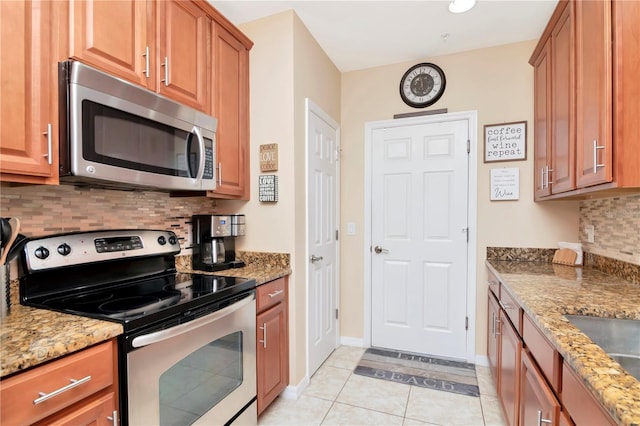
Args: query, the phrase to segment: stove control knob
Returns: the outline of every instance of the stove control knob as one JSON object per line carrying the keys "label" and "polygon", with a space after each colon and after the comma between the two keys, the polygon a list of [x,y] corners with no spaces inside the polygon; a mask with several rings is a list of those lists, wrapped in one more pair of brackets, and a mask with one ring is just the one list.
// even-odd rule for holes
{"label": "stove control knob", "polygon": [[49,255],[50,254],[48,249],[42,246],[36,249],[34,253],[37,258],[42,260],[46,259]]}
{"label": "stove control knob", "polygon": [[57,247],[57,251],[60,255],[65,256],[69,255],[71,252],[71,248],[68,244],[64,243]]}
{"label": "stove control knob", "polygon": [[160,245],[165,245],[166,243],[166,238],[163,236],[158,237],[158,240],[157,240]]}
{"label": "stove control knob", "polygon": [[175,245],[177,242],[177,238],[174,236],[170,236],[168,241],[171,245]]}

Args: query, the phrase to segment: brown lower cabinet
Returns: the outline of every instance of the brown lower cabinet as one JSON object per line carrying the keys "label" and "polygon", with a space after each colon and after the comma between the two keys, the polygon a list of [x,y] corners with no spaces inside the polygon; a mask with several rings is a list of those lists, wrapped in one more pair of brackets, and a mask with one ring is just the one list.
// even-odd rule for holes
{"label": "brown lower cabinet", "polygon": [[584,385],[582,381],[562,359],[560,355],[531,318],[524,312],[502,282],[489,270],[488,323],[487,357],[507,424],[511,426],[548,425],[570,426],[574,425],[615,425],[614,421]]}
{"label": "brown lower cabinet", "polygon": [[551,390],[528,350],[524,349],[522,352],[521,376],[522,380],[521,387],[521,392],[520,425],[540,425],[544,424],[553,425],[558,424],[560,413],[560,404]]}
{"label": "brown lower cabinet", "polygon": [[118,413],[117,374],[117,345],[114,339],[74,353],[46,364],[15,375],[0,381],[0,424],[7,425],[88,425],[105,426],[117,424]]}
{"label": "brown lower cabinet", "polygon": [[519,393],[522,344],[520,337],[509,321],[502,315],[500,330],[501,334],[500,357],[500,389],[498,394],[500,398],[508,424],[513,425],[517,424],[518,414],[520,402],[520,391]]}
{"label": "brown lower cabinet", "polygon": [[288,314],[288,291],[286,278],[280,278],[257,287],[257,315],[256,319],[257,341],[257,393],[258,415],[262,413],[288,385],[289,375]]}

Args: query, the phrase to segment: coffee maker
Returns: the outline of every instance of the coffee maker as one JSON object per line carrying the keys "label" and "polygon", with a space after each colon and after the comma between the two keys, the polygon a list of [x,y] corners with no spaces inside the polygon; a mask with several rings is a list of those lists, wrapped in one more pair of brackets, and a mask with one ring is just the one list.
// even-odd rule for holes
{"label": "coffee maker", "polygon": [[245,216],[240,214],[231,215],[192,215],[193,267],[196,270],[217,271],[245,266],[244,262],[236,261],[235,246],[236,237],[245,235]]}

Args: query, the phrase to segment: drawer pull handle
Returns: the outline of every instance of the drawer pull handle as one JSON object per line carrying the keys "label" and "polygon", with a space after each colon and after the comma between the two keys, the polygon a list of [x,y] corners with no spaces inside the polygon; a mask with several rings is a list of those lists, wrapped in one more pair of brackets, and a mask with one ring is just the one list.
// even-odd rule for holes
{"label": "drawer pull handle", "polygon": [[543,411],[539,410],[537,412],[537,425],[539,426],[543,426],[543,424],[552,424],[552,421],[547,419],[544,419],[542,416],[542,412]]}
{"label": "drawer pull handle", "polygon": [[114,410],[112,414],[112,416],[108,416],[107,419],[108,420],[112,422],[113,426],[118,426],[118,414],[117,410]]}
{"label": "drawer pull handle", "polygon": [[168,57],[165,56],[165,60],[164,63],[161,64],[162,67],[164,67],[164,79],[161,79],[161,82],[163,82],[165,86],[169,86],[169,66]]}
{"label": "drawer pull handle", "polygon": [[597,159],[598,159],[597,152],[599,150],[605,150],[606,146],[599,146],[597,140],[593,140],[593,173],[596,174],[599,167],[604,167],[607,165],[605,164],[598,164]]}
{"label": "drawer pull handle", "polygon": [[500,330],[501,328],[502,323],[500,319],[497,316],[494,321],[494,335],[497,336],[501,335],[502,334]]}
{"label": "drawer pull handle", "polygon": [[267,346],[267,324],[265,323],[264,322],[262,327],[258,327],[263,331],[263,340],[259,340],[258,342],[263,344],[263,348],[266,348]]}
{"label": "drawer pull handle", "polygon": [[37,405],[74,388],[83,384],[91,380],[92,376],[87,376],[79,380],[71,379],[70,380],[71,383],[50,393],[39,392],[40,397],[34,400],[32,404]]}
{"label": "drawer pull handle", "polygon": [[507,311],[513,309],[515,308],[513,306],[509,304],[505,304],[501,301],[499,301],[499,305],[501,306],[503,310]]}
{"label": "drawer pull handle", "polygon": [[281,289],[279,290],[278,290],[268,294],[269,297],[272,298],[278,295],[283,293],[285,291]]}

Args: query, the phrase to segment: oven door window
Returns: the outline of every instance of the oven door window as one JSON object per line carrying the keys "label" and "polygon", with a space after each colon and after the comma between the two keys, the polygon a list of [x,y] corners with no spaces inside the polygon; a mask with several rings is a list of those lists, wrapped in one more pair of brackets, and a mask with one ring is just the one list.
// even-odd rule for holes
{"label": "oven door window", "polygon": [[[194,133],[173,127],[145,118],[84,99],[82,103],[82,130],[83,156],[86,160],[132,170],[172,176],[195,178],[198,174],[200,159],[198,139]],[[204,138],[205,149],[212,150],[213,144],[212,139]]]}
{"label": "oven door window", "polygon": [[234,332],[216,340],[198,349],[175,364],[161,375],[159,381],[160,425],[190,425],[220,402],[242,384],[243,380],[242,345],[242,332]]}

